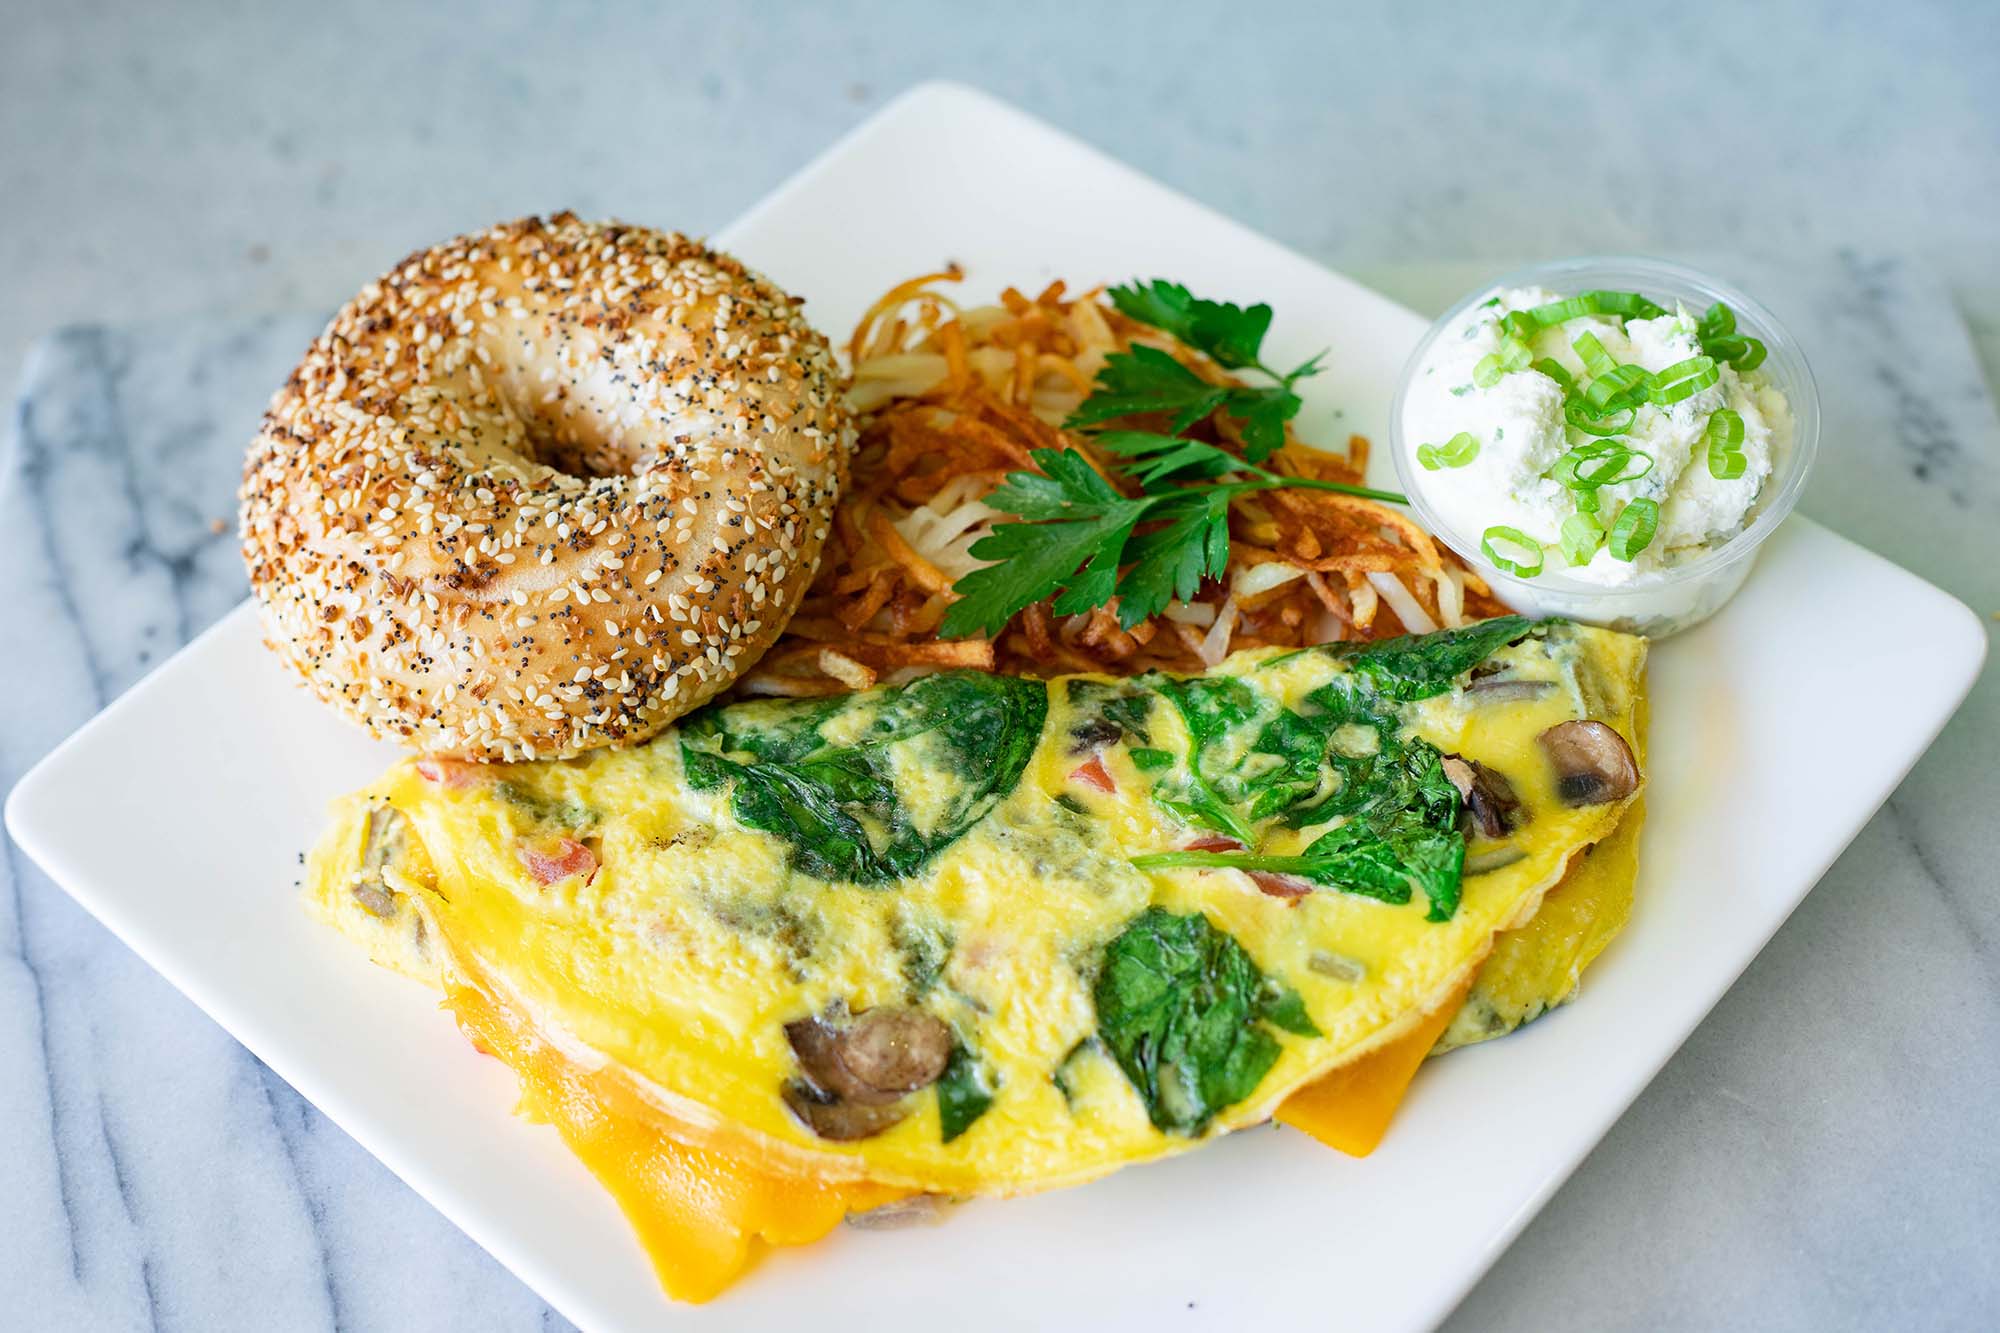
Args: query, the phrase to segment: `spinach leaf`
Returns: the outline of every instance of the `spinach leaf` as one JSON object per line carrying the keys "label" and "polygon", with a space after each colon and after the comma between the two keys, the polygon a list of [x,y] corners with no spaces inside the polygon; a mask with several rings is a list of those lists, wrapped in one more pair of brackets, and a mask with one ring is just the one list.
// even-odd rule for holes
{"label": "spinach leaf", "polygon": [[1341,786],[1325,800],[1286,815],[1304,825],[1344,815],[1346,820],[1294,855],[1275,855],[1258,852],[1181,851],[1142,855],[1131,859],[1141,869],[1180,867],[1229,868],[1291,875],[1325,886],[1395,904],[1410,902],[1414,887],[1426,894],[1428,921],[1450,920],[1460,902],[1465,841],[1457,826],[1460,804],[1458,794],[1443,773],[1440,753],[1419,738],[1390,744],[1375,758],[1348,760]]}
{"label": "spinach leaf", "polygon": [[1535,622],[1516,614],[1422,635],[1407,635],[1377,642],[1329,645],[1326,651],[1348,658],[1354,671],[1379,694],[1400,702],[1419,700],[1449,691],[1456,677],[1475,666],[1500,648],[1554,622]]}
{"label": "spinach leaf", "polygon": [[1302,998],[1297,991],[1271,978],[1266,978],[1260,1001],[1260,1014],[1271,1024],[1296,1035],[1311,1037],[1321,1035],[1319,1030],[1309,1017]]}
{"label": "spinach leaf", "polygon": [[1205,760],[1220,749],[1218,742],[1233,728],[1256,717],[1263,697],[1241,679],[1227,676],[1185,678],[1159,675],[1142,677],[1178,710],[1189,732],[1190,748],[1184,767],[1158,781],[1151,792],[1153,801],[1189,825],[1208,828],[1250,846],[1254,841],[1254,832],[1230,795],[1219,789]]}
{"label": "spinach leaf", "polygon": [[1156,689],[1180,711],[1197,746],[1207,746],[1225,734],[1233,727],[1249,720],[1259,712],[1259,694],[1241,678],[1231,676],[1161,677],[1156,678]]}
{"label": "spinach leaf", "polygon": [[[1440,752],[1419,737],[1405,733],[1397,705],[1403,694],[1426,687],[1424,672],[1447,671],[1440,689],[1498,645],[1533,629],[1529,622],[1514,616],[1509,623],[1489,622],[1482,636],[1434,635],[1411,646],[1392,640],[1379,658],[1344,649],[1327,651],[1350,662],[1351,670],[1308,694],[1293,710],[1239,678],[1161,680],[1155,688],[1177,704],[1193,740],[1185,769],[1163,774],[1153,789],[1154,800],[1189,825],[1224,832],[1243,845],[1241,851],[1169,852],[1133,858],[1143,868],[1202,865],[1291,874],[1330,887],[1400,905],[1422,890],[1431,920],[1449,920],[1460,901],[1464,842],[1457,827],[1461,802],[1443,773]],[[1273,823],[1302,828],[1338,819],[1344,822],[1295,856],[1263,856],[1260,833]],[[1255,727],[1248,744],[1222,744],[1230,732]]]}
{"label": "spinach leaf", "polygon": [[[731,813],[743,824],[786,840],[795,870],[823,879],[877,885],[910,876],[987,814],[1016,784],[1040,737],[1047,710],[1047,688],[1039,681],[974,672],[950,672],[834,700],[748,702],[705,708],[681,727],[681,755],[690,785],[698,791],[729,785]],[[961,784],[939,815],[920,827],[897,789],[897,772],[952,774]],[[827,730],[838,721],[841,742],[827,740]],[[863,711],[858,727],[848,715]]]}
{"label": "spinach leaf", "polygon": [[1155,905],[1133,918],[1107,948],[1094,988],[1099,1037],[1139,1095],[1153,1124],[1165,1133],[1199,1135],[1219,1112],[1251,1095],[1276,1061],[1282,1049],[1265,1024],[1303,1035],[1318,1035],[1299,996],[1293,989],[1263,975],[1242,946],[1199,913],[1179,915]]}
{"label": "spinach leaf", "polygon": [[[1338,683],[1308,696],[1311,703],[1334,702],[1334,707],[1316,717],[1334,723],[1327,728],[1323,762],[1338,775],[1340,781],[1322,796],[1314,792],[1276,812],[1287,827],[1302,828],[1339,816],[1382,814],[1417,807],[1447,824],[1457,816],[1456,793],[1442,773],[1440,752],[1419,737],[1400,734],[1396,717],[1354,705]],[[1353,723],[1375,730],[1375,748],[1353,753],[1332,743],[1331,731]],[[1447,798],[1453,803],[1447,809],[1438,805]]]}
{"label": "spinach leaf", "polygon": [[991,1106],[994,1096],[981,1065],[963,1044],[954,1042],[945,1070],[936,1083],[942,1142],[949,1143],[963,1133]]}
{"label": "spinach leaf", "polygon": [[1122,682],[1105,682],[1079,679],[1068,682],[1068,702],[1076,709],[1080,720],[1072,732],[1103,730],[1108,743],[1125,738],[1143,745],[1150,743],[1149,720],[1155,697],[1147,687],[1148,677],[1142,676]]}
{"label": "spinach leaf", "polygon": [[1239,858],[1240,867],[1294,875],[1334,888],[1396,904],[1410,901],[1413,885],[1423,891],[1429,903],[1427,920],[1446,921],[1454,914],[1460,898],[1465,839],[1454,830],[1431,827],[1406,810],[1379,822],[1356,818],[1322,835],[1302,852],[1292,856],[1251,856]]}

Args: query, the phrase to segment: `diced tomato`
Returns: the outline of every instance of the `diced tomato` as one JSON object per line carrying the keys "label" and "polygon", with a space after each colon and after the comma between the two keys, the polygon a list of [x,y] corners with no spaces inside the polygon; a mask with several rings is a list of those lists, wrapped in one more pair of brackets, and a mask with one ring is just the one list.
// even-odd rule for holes
{"label": "diced tomato", "polygon": [[1118,786],[1103,765],[1101,755],[1094,755],[1089,760],[1070,771],[1067,777],[1104,793],[1116,792]]}
{"label": "diced tomato", "polygon": [[1184,845],[1183,850],[1202,851],[1239,851],[1244,849],[1242,843],[1235,838],[1219,834],[1205,834]]}
{"label": "diced tomato", "polygon": [[415,767],[418,774],[426,781],[443,787],[449,790],[461,790],[470,785],[478,776],[480,766],[454,759],[429,757],[417,760]]}
{"label": "diced tomato", "polygon": [[517,845],[517,856],[533,877],[543,885],[552,885],[579,874],[589,877],[598,867],[598,859],[588,846],[571,838],[561,837],[549,842],[522,842]]}
{"label": "diced tomato", "polygon": [[1258,889],[1265,894],[1294,903],[1315,891],[1312,882],[1294,876],[1264,871],[1254,870],[1246,872]]}

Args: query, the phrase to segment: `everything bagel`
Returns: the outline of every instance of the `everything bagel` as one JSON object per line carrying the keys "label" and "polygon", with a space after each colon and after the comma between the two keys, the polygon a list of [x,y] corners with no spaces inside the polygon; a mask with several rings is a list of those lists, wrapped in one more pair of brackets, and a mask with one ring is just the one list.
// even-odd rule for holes
{"label": "everything bagel", "polygon": [[728,685],[776,639],[812,578],[846,469],[852,433],[832,352],[784,293],[734,260],[677,234],[581,221],[567,213],[506,224],[415,254],[344,306],[274,398],[246,460],[241,499],[242,548],[271,643],[320,695],[380,736],[429,754],[479,760],[547,759],[644,739]]}

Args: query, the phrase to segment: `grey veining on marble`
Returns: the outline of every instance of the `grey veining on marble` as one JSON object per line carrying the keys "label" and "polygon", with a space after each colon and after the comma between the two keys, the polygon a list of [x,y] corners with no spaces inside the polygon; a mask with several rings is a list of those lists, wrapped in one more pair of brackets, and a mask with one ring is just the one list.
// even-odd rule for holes
{"label": "grey veining on marble", "polygon": [[[1928,1327],[1976,1327],[2000,1291],[2000,1145],[1966,1127],[1993,1124],[2000,1093],[2000,903],[1993,894],[2000,692],[1990,674],[1955,723],[1706,1024],[1460,1310],[1453,1328],[1650,1327],[1874,1328],[1917,1314]],[[40,1327],[533,1328],[556,1316],[77,909],[10,846],[5,870],[11,914],[0,914],[0,1199],[0,1289]],[[0,475],[0,556],[18,581],[0,715],[2,784],[241,597],[244,585],[227,519],[243,440],[319,321],[294,315],[68,328],[31,355]],[[1933,276],[1906,259],[1844,254],[1820,269],[1719,258],[1707,262],[1763,295],[1803,338],[1823,387],[1826,453],[1805,509],[1984,608],[2000,607],[2000,429],[1967,340]],[[1361,277],[1432,309],[1487,274],[1487,266],[1363,270]],[[1832,724],[1863,725],[1873,699]]]}

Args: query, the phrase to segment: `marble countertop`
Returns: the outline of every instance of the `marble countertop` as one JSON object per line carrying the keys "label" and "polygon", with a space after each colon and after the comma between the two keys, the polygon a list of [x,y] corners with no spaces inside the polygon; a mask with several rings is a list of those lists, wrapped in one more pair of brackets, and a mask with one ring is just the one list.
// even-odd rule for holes
{"label": "marble countertop", "polygon": [[[1707,263],[1760,293],[1802,339],[1822,383],[1826,450],[1803,509],[1991,614],[2000,602],[2000,429],[1979,363],[2000,364],[2000,259],[1990,220],[2000,212],[2000,10],[1911,3],[1875,29],[1876,6],[1802,6],[1773,18],[1784,60],[1769,63],[1743,7],[1688,3],[1655,30],[1600,8],[1565,56],[1543,31],[1494,35],[1485,19],[1389,9],[1314,25],[1305,5],[1250,21],[1147,9],[1013,7],[987,24],[886,4],[838,21],[807,7],[685,17],[611,11],[562,26],[537,6],[502,0],[470,20],[351,5],[286,14],[41,7],[10,20],[0,64],[0,375],[21,391],[0,443],[0,543],[13,636],[0,682],[0,788],[243,595],[228,519],[241,442],[325,309],[410,247],[487,219],[557,204],[700,229],[720,225],[903,85],[939,73],[979,82],[1256,226],[1423,309],[1518,259],[1586,250],[1651,249]],[[1451,1329],[1989,1327],[2000,1281],[2000,901],[1996,888],[2000,684],[1990,669],[1952,726],[1693,1038],[1453,1317]],[[7,843],[0,849],[0,1324],[53,1328],[539,1329],[562,1321],[100,928]],[[1263,72],[1257,97],[1231,96],[1216,70]],[[1829,608],[1868,633],[1867,607]]]}

